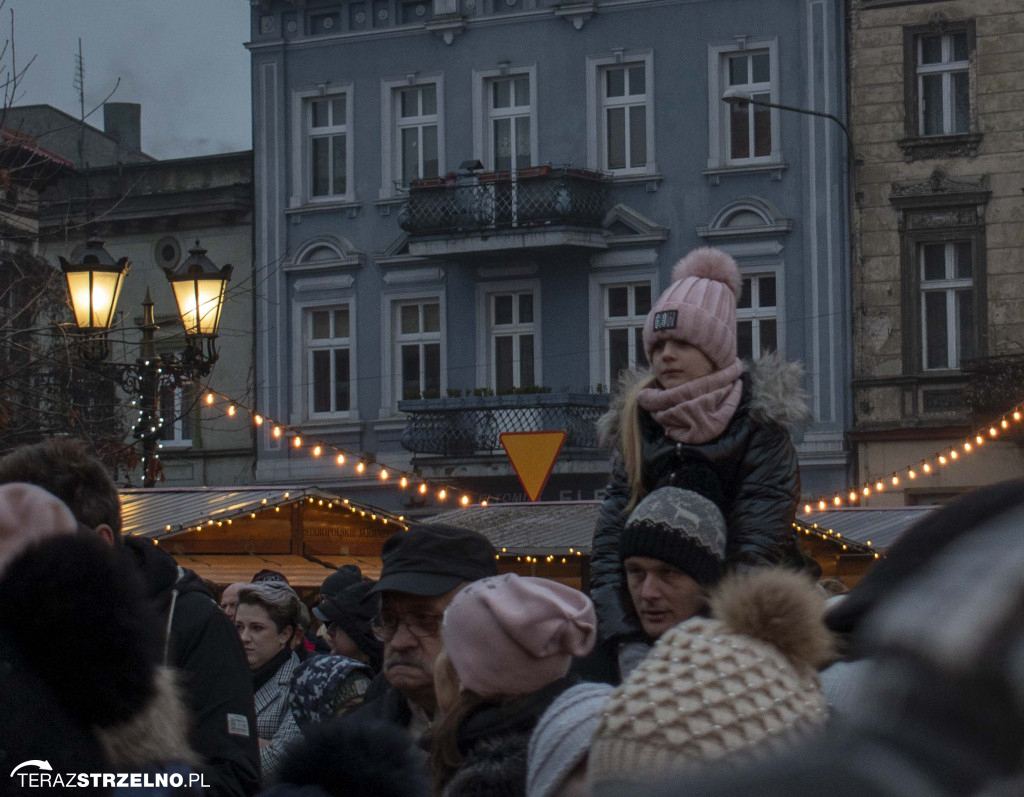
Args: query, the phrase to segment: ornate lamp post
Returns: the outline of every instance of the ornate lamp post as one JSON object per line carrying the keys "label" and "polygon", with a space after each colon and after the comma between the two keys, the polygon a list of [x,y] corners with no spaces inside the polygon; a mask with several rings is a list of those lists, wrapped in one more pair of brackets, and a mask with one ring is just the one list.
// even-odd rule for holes
{"label": "ornate lamp post", "polygon": [[[154,487],[158,471],[156,451],[157,441],[164,425],[159,404],[161,384],[170,384],[177,388],[209,375],[218,357],[215,344],[226,286],[233,270],[230,264],[217,269],[197,240],[189,258],[174,269],[164,269],[174,292],[187,343],[181,358],[156,353],[155,333],[158,328],[154,319],[153,304],[148,288],[143,303],[142,335],[139,358],[133,363],[102,363],[125,391],[138,397],[141,408],[133,433],[143,444],[144,487]],[[82,349],[82,357],[95,362],[104,361],[110,352],[105,336],[111,327],[122,282],[131,267],[127,257],[115,262],[98,236],[91,236],[77,263],[59,258],[66,279],[77,326],[90,337]]]}

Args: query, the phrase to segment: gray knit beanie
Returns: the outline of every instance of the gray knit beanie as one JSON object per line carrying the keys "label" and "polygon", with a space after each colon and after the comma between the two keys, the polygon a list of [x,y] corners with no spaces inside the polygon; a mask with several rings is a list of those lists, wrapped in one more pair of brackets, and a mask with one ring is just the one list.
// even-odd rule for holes
{"label": "gray knit beanie", "polygon": [[539,720],[529,742],[526,793],[527,797],[549,797],[555,793],[569,775],[588,754],[592,738],[601,720],[601,713],[614,688],[608,684],[583,682],[565,691],[552,703]]}
{"label": "gray knit beanie", "polygon": [[636,507],[627,519],[621,536],[619,553],[622,560],[632,556],[649,557],[675,566],[701,584],[707,586],[715,583],[719,577],[726,552],[726,525],[723,515],[716,504],[698,493],[674,487],[662,487],[648,494]]}

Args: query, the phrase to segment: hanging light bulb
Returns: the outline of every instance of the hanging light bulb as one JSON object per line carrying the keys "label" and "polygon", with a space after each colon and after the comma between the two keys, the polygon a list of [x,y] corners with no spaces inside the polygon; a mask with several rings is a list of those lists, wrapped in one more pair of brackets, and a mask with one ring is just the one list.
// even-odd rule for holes
{"label": "hanging light bulb", "polygon": [[959,455],[958,452],[954,449],[953,448],[950,452],[950,459],[954,460],[958,459]]}
{"label": "hanging light bulb", "polygon": [[970,442],[965,442],[963,447],[965,452],[969,453],[972,449],[972,446]]}
{"label": "hanging light bulb", "polygon": [[812,511],[812,506],[808,503],[804,505],[804,510],[805,514],[811,514],[813,510]]}
{"label": "hanging light bulb", "polygon": [[422,482],[418,489],[421,494],[426,494],[428,490],[427,484]]}
{"label": "hanging light bulb", "polygon": [[259,414],[254,414],[254,423],[258,426],[262,425],[264,422],[263,416]]}
{"label": "hanging light bulb", "polygon": [[870,495],[870,487],[866,485],[865,486],[862,491],[863,495],[866,497]]}
{"label": "hanging light bulb", "polygon": [[292,444],[297,449],[302,447],[302,440],[301,436],[296,435],[293,439]]}
{"label": "hanging light bulb", "polygon": [[978,434],[975,438],[975,443],[979,446],[983,445],[985,441],[982,435]]}
{"label": "hanging light bulb", "polygon": [[387,480],[389,476],[388,472],[386,469],[382,469],[379,474],[379,478],[383,481]]}
{"label": "hanging light bulb", "polygon": [[463,507],[468,506],[468,505],[470,501],[469,496],[464,494],[465,495],[462,495],[460,499],[460,503]]}
{"label": "hanging light bulb", "polygon": [[322,453],[322,448],[320,445],[316,445],[312,450],[312,455],[315,457],[320,457]]}
{"label": "hanging light bulb", "polygon": [[922,466],[922,469],[925,474],[930,473],[932,469],[930,465],[926,462],[924,462]]}
{"label": "hanging light bulb", "polygon": [[1004,429],[1008,428],[1009,425],[1007,419],[1003,418],[1000,423],[1001,427]]}
{"label": "hanging light bulb", "polygon": [[1012,417],[1013,417],[1014,421],[1018,422],[1020,421],[1022,416],[1020,411],[1016,409],[1013,413]]}
{"label": "hanging light bulb", "polygon": [[212,392],[208,392],[205,396],[205,401],[207,405],[211,405],[215,402],[215,397]]}
{"label": "hanging light bulb", "polygon": [[485,499],[481,501],[480,505],[483,507],[487,507],[489,503],[489,502]]}
{"label": "hanging light bulb", "polygon": [[442,501],[446,500],[447,496],[447,492],[446,489],[442,488],[438,493],[438,499]]}
{"label": "hanging light bulb", "polygon": [[236,414],[236,408],[234,404],[230,404],[227,409],[227,415],[230,417],[234,417]]}
{"label": "hanging light bulb", "polygon": [[823,498],[819,499],[818,506],[819,510],[824,510],[826,507],[826,503]]}
{"label": "hanging light bulb", "polygon": [[945,465],[947,462],[947,458],[943,455],[938,456],[938,461],[940,465]]}
{"label": "hanging light bulb", "polygon": [[840,494],[836,493],[833,499],[833,504],[838,507],[842,504],[842,500],[839,495]]}
{"label": "hanging light bulb", "polygon": [[884,483],[879,479],[875,484],[875,488],[876,492],[880,492],[884,491],[885,487]]}
{"label": "hanging light bulb", "polygon": [[361,474],[365,472],[365,464],[362,460],[357,464],[356,469],[357,473]]}
{"label": "hanging light bulb", "polygon": [[283,431],[280,426],[275,426],[272,433],[275,438],[281,438]]}
{"label": "hanging light bulb", "polygon": [[900,481],[898,475],[894,472],[891,479],[891,482],[894,487],[899,485]]}
{"label": "hanging light bulb", "polygon": [[989,434],[992,438],[996,437],[998,433],[994,426],[989,428]]}
{"label": "hanging light bulb", "polygon": [[857,493],[855,490],[851,490],[848,496],[850,502],[852,503],[856,502],[857,498]]}
{"label": "hanging light bulb", "polygon": [[916,479],[916,473],[913,469],[909,469],[908,472],[908,477],[912,480]]}
{"label": "hanging light bulb", "polygon": [[407,477],[403,476],[400,480],[400,487],[404,489],[408,486],[408,481]]}
{"label": "hanging light bulb", "polygon": [[336,458],[336,463],[340,466],[345,464],[345,459],[344,455],[339,453]]}

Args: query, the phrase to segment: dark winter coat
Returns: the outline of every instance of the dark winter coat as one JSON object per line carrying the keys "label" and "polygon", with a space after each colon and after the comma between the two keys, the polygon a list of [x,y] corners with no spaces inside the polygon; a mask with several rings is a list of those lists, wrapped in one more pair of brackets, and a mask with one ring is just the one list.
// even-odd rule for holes
{"label": "dark winter coat", "polygon": [[149,540],[125,537],[125,547],[134,559],[144,580],[149,598],[162,619],[161,629],[166,629],[167,617],[171,616],[170,635],[162,638],[165,663],[181,670],[193,718],[189,742],[204,762],[200,769],[210,787],[207,793],[221,797],[239,797],[256,793],[259,788],[259,752],[256,730],[252,679],[238,633],[196,574],[178,566],[172,557]]}
{"label": "dark winter coat", "polygon": [[[799,383],[800,366],[769,356],[757,361],[744,376],[741,402],[728,426],[719,437],[701,445],[679,443],[666,436],[663,429],[650,415],[641,409],[644,492],[667,486],[696,490],[717,503],[727,522],[727,565],[748,566],[783,563],[798,566],[804,563],[791,530],[801,492],[796,452],[787,426],[808,418]],[[598,617],[600,638],[607,641],[643,638],[626,586],[618,548],[630,497],[628,479],[618,449],[619,421],[626,384],[618,399],[598,424],[603,444],[616,447],[611,478],[594,533],[591,566],[591,594]],[[647,374],[636,374],[633,379],[643,379]]]}
{"label": "dark winter coat", "polygon": [[403,694],[389,684],[384,673],[380,673],[375,677],[366,693],[360,706],[352,710],[347,716],[354,716],[366,721],[378,721],[404,729],[409,727],[412,717],[408,701]]}

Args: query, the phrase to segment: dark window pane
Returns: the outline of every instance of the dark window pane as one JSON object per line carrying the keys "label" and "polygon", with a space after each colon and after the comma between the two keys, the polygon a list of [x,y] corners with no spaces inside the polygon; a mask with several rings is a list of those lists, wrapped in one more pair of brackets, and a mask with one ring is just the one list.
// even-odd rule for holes
{"label": "dark window pane", "polygon": [[933,74],[921,76],[921,94],[923,125],[922,135],[940,135],[944,132],[943,123],[942,74]]}
{"label": "dark window pane", "polygon": [[313,366],[312,383],[314,412],[330,412],[331,389],[330,372],[330,351],[326,350],[313,351]]}
{"label": "dark window pane", "polygon": [[748,56],[736,56],[729,58],[729,86],[748,84]]}
{"label": "dark window pane", "polygon": [[347,189],[347,180],[346,139],[345,135],[337,135],[332,138],[333,162],[333,182],[332,193],[338,195],[344,194]]}
{"label": "dark window pane", "polygon": [[526,387],[536,384],[534,368],[534,335],[523,335],[519,337],[521,365],[520,372],[520,386]]}
{"label": "dark window pane", "polygon": [[972,277],[972,249],[971,242],[959,242],[954,245],[956,256],[956,274],[957,278],[966,279]]}
{"label": "dark window pane", "polygon": [[974,339],[975,341],[974,324],[973,291],[969,289],[956,292],[957,311],[959,360],[958,365],[975,356]]}
{"label": "dark window pane", "polygon": [[516,147],[515,145],[516,157],[516,167],[522,169],[531,165],[532,156],[530,140],[530,119],[527,115],[515,118]]}
{"label": "dark window pane", "polygon": [[925,244],[921,246],[923,254],[923,279],[926,281],[946,279],[945,244]]}
{"label": "dark window pane", "polygon": [[508,108],[511,104],[511,86],[509,80],[496,80],[493,85],[493,108]]}
{"label": "dark window pane", "polygon": [[948,367],[948,349],[946,303],[946,292],[942,291],[925,292],[925,329],[927,356],[926,368],[943,368]]}
{"label": "dark window pane", "polygon": [[625,70],[620,68],[606,70],[606,97],[621,97],[625,95]]}
{"label": "dark window pane", "polygon": [[174,440],[175,436],[174,419],[177,409],[175,405],[175,392],[173,386],[169,384],[163,384],[158,388],[160,416],[164,418],[164,424],[159,434],[159,439],[164,440]]}
{"label": "dark window pane", "polygon": [[508,118],[493,120],[493,145],[495,157],[494,168],[499,171],[505,171],[511,169],[511,122]]}
{"label": "dark window pane", "polygon": [[404,305],[401,307],[400,320],[400,330],[402,334],[415,334],[420,331],[419,312],[419,305]]}
{"label": "dark window pane", "polygon": [[613,329],[608,332],[609,348],[608,356],[610,381],[614,382],[621,371],[627,369],[629,365],[629,361],[630,329]]}
{"label": "dark window pane", "polygon": [[528,77],[515,78],[514,85],[514,102],[516,106],[527,106],[530,102],[530,86]]}
{"label": "dark window pane", "polygon": [[334,351],[335,359],[335,411],[341,412],[350,410],[350,392],[349,353],[348,349],[339,349]]}
{"label": "dark window pane", "polygon": [[400,92],[400,103],[401,105],[400,114],[403,118],[419,116],[419,89],[409,89]]}
{"label": "dark window pane", "polygon": [[742,279],[741,284],[741,294],[737,304],[737,308],[750,308],[752,305],[752,278],[747,277]]}
{"label": "dark window pane", "polygon": [[737,322],[737,356],[743,359],[752,359],[752,321],[746,320]]}
{"label": "dark window pane", "polygon": [[749,105],[741,107],[740,104],[732,104],[729,109],[730,129],[730,157],[734,159],[750,158],[749,122],[748,109]]}
{"label": "dark window pane", "polygon": [[621,317],[629,315],[628,308],[628,287],[613,287],[608,289],[608,317]]}
{"label": "dark window pane", "polygon": [[179,440],[188,441],[192,439],[193,431],[193,425],[192,418],[195,401],[194,394],[194,387],[185,387],[180,390],[180,403],[178,407],[180,429]]}
{"label": "dark window pane", "polygon": [[761,352],[768,350],[773,351],[777,349],[777,322],[772,319],[763,319],[759,321],[760,343],[760,348]]}
{"label": "dark window pane", "polygon": [[968,61],[968,45],[966,32],[951,34],[952,52],[952,61]]}
{"label": "dark window pane", "polygon": [[434,177],[438,176],[438,148],[437,129],[436,124],[422,127],[423,135],[423,164],[422,177]]}
{"label": "dark window pane", "polygon": [[[751,106],[753,110],[754,122],[754,157],[765,157],[771,155],[771,124],[770,109],[762,106]],[[771,101],[768,94],[760,94],[753,98],[763,101]]]}
{"label": "dark window pane", "polygon": [[532,323],[534,319],[533,308],[533,293],[525,293],[518,296],[519,304],[519,315],[518,322],[522,324]]}
{"label": "dark window pane", "polygon": [[406,183],[419,176],[419,128],[402,128],[402,182]]}
{"label": "dark window pane", "polygon": [[766,83],[770,82],[770,61],[768,52],[751,56],[752,66],[752,83]]}
{"label": "dark window pane", "polygon": [[440,396],[440,344],[435,343],[423,345],[424,371],[423,377],[424,381],[424,391],[429,397]]}
{"label": "dark window pane", "polygon": [[942,62],[942,35],[936,35],[934,36],[925,36],[921,37],[921,64],[936,64]]}
{"label": "dark window pane", "polygon": [[642,105],[631,106],[629,110],[630,128],[630,167],[634,168],[646,165],[646,106]]}
{"label": "dark window pane", "polygon": [[651,289],[650,284],[635,286],[634,291],[635,305],[634,314],[639,315],[645,315],[649,313],[651,308]]}
{"label": "dark window pane", "polygon": [[312,313],[312,339],[325,339],[330,338],[330,315],[329,311],[316,311]]}
{"label": "dark window pane", "polygon": [[332,125],[344,125],[346,122],[346,98],[344,97],[334,98],[331,102],[332,112]]}
{"label": "dark window pane", "polygon": [[513,355],[513,338],[509,336],[501,336],[494,339],[495,360],[495,389],[500,392],[510,390],[513,386],[513,369],[512,365]]}
{"label": "dark window pane", "polygon": [[508,294],[498,295],[494,297],[494,324],[509,324],[513,323],[513,296]]}
{"label": "dark window pane", "polygon": [[643,344],[643,327],[636,327],[634,330],[634,340],[635,360],[637,367],[646,367],[648,364]]}
{"label": "dark window pane", "polygon": [[350,333],[349,324],[349,311],[348,306],[334,311],[334,325],[333,336],[336,338],[348,338]]}
{"label": "dark window pane", "polygon": [[436,87],[435,85],[424,86],[420,91],[422,95],[422,104],[421,113],[426,116],[430,116],[437,113]]}
{"label": "dark window pane", "polygon": [[775,277],[761,277],[759,280],[759,297],[758,306],[763,308],[776,306],[776,281]]}
{"label": "dark window pane", "polygon": [[625,108],[609,108],[607,112],[607,169],[621,169],[626,167]]}
{"label": "dark window pane", "polygon": [[646,93],[646,81],[645,66],[642,65],[629,68],[629,95],[641,95]]}
{"label": "dark window pane", "polygon": [[440,330],[439,303],[428,303],[423,306],[423,332],[437,332]]}
{"label": "dark window pane", "polygon": [[418,345],[406,345],[401,347],[401,357],[402,399],[407,400],[420,398],[420,361]]}
{"label": "dark window pane", "polygon": [[328,114],[328,100],[318,100],[311,103],[311,126],[315,128],[329,125]]}
{"label": "dark window pane", "polygon": [[969,129],[970,101],[968,72],[953,72],[951,76],[953,92],[953,116],[951,133],[966,133]]}
{"label": "dark window pane", "polygon": [[330,151],[329,138],[313,138],[311,142],[312,172],[312,196],[325,196],[329,194],[330,188],[330,176],[329,167]]}

